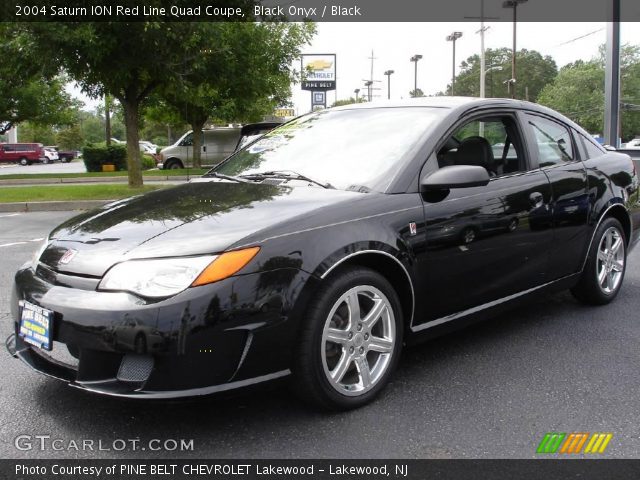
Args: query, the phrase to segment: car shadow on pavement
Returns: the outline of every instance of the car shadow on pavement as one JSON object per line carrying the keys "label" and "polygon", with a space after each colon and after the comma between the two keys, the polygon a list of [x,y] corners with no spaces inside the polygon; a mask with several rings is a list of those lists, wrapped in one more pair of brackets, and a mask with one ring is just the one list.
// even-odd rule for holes
{"label": "car shadow on pavement", "polygon": [[[352,412],[330,413],[316,411],[296,399],[284,385],[275,385],[232,395],[173,401],[142,401],[99,396],[76,390],[56,381],[48,380],[35,383],[31,394],[32,408],[47,418],[47,425],[65,437],[78,438],[195,438],[196,451],[192,452],[171,452],[172,457],[272,457],[282,458],[301,456],[345,457],[344,449],[332,450],[329,445],[336,445],[335,432],[353,428],[353,435],[373,435],[371,442],[387,442],[379,436],[394,435],[398,438],[415,428],[431,430],[465,428],[465,416],[481,418],[475,428],[483,428],[523,416],[532,387],[546,389],[546,381],[538,373],[545,360],[536,360],[557,336],[565,334],[567,323],[586,310],[565,293],[550,295],[473,326],[406,349],[394,378],[379,398],[371,404]],[[445,443],[417,443],[404,440],[386,452],[387,456],[435,457],[444,458],[452,455]],[[124,452],[131,457],[162,457],[166,452]],[[365,445],[348,450],[347,457],[369,456]],[[283,448],[281,439],[297,439],[296,451]],[[124,455],[119,452],[106,452],[105,456]],[[377,423],[376,432],[367,425]]]}

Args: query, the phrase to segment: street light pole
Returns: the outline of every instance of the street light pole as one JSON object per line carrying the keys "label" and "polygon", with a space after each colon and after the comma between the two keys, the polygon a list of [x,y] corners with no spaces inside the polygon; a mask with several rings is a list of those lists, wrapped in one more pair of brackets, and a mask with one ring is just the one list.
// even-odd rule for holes
{"label": "street light pole", "polygon": [[511,97],[515,99],[516,69],[516,46],[517,18],[517,8],[519,4],[525,3],[529,0],[506,0],[502,3],[504,8],[513,8],[513,37],[512,60],[512,73],[510,81],[509,79],[509,84],[511,92]]}
{"label": "street light pole", "polygon": [[358,97],[359,99],[358,95],[360,91],[361,90],[357,88],[354,90],[356,103],[358,103]]}
{"label": "street light pole", "polygon": [[372,100],[372,87],[373,81],[370,80],[365,82],[365,86],[367,87],[368,95],[368,101],[371,102]]}
{"label": "street light pole", "polygon": [[394,70],[388,70],[384,72],[384,75],[386,75],[388,79],[388,99],[390,99],[390,78],[391,76],[394,72]]}
{"label": "street light pole", "polygon": [[419,60],[423,58],[423,56],[418,54],[415,55],[410,58],[410,62],[414,62],[414,97],[417,97],[417,64]]}
{"label": "street light pole", "polygon": [[462,32],[456,31],[446,37],[446,41],[451,41],[453,45],[453,54],[452,71],[452,75],[451,96],[455,95],[454,94],[455,78],[455,68],[456,64],[455,59],[455,49],[456,41],[462,36]]}

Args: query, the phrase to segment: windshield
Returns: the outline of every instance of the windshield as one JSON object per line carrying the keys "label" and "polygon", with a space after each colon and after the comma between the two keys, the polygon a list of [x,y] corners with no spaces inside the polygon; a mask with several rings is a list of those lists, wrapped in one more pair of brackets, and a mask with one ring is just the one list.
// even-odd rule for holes
{"label": "windshield", "polygon": [[269,172],[287,171],[296,173],[339,189],[364,191],[371,190],[384,191],[398,170],[407,160],[413,147],[425,137],[425,133],[432,124],[446,112],[442,109],[419,107],[393,107],[344,110],[326,110],[301,117],[271,131],[255,142],[240,151],[212,170],[225,175],[240,176]]}

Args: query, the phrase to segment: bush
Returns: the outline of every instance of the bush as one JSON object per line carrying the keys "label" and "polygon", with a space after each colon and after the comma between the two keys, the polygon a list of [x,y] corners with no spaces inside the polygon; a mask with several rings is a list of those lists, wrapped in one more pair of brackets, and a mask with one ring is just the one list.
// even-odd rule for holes
{"label": "bush", "polygon": [[89,144],[83,148],[83,158],[87,172],[98,172],[102,171],[102,165],[109,164],[115,165],[117,171],[123,170],[127,170],[127,165],[126,161],[127,157],[126,151],[126,147],[121,145],[99,146]]}
{"label": "bush", "polygon": [[151,169],[156,168],[156,162],[152,156],[147,154],[143,154],[145,155],[142,155],[142,159],[141,164],[142,170],[147,170]]}

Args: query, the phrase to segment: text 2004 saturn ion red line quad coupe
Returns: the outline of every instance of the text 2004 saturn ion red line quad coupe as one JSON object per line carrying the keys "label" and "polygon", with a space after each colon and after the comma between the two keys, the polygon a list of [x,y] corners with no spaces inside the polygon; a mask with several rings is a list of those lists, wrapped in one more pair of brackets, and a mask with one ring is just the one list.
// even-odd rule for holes
{"label": "text 2004 saturn ion red line quad coupe", "polygon": [[321,407],[339,409],[358,407],[373,399],[388,382],[405,343],[415,342],[490,315],[529,293],[569,288],[580,301],[596,305],[612,301],[622,286],[628,252],[639,239],[638,179],[630,157],[605,150],[576,124],[551,110],[530,103],[503,99],[426,98],[407,101],[347,106],[304,115],[264,135],[191,183],[119,201],[75,217],[53,230],[33,259],[16,273],[12,304],[15,335],[14,355],[36,370],[87,391],[123,397],[170,398],[209,394],[289,377],[297,392]]}

